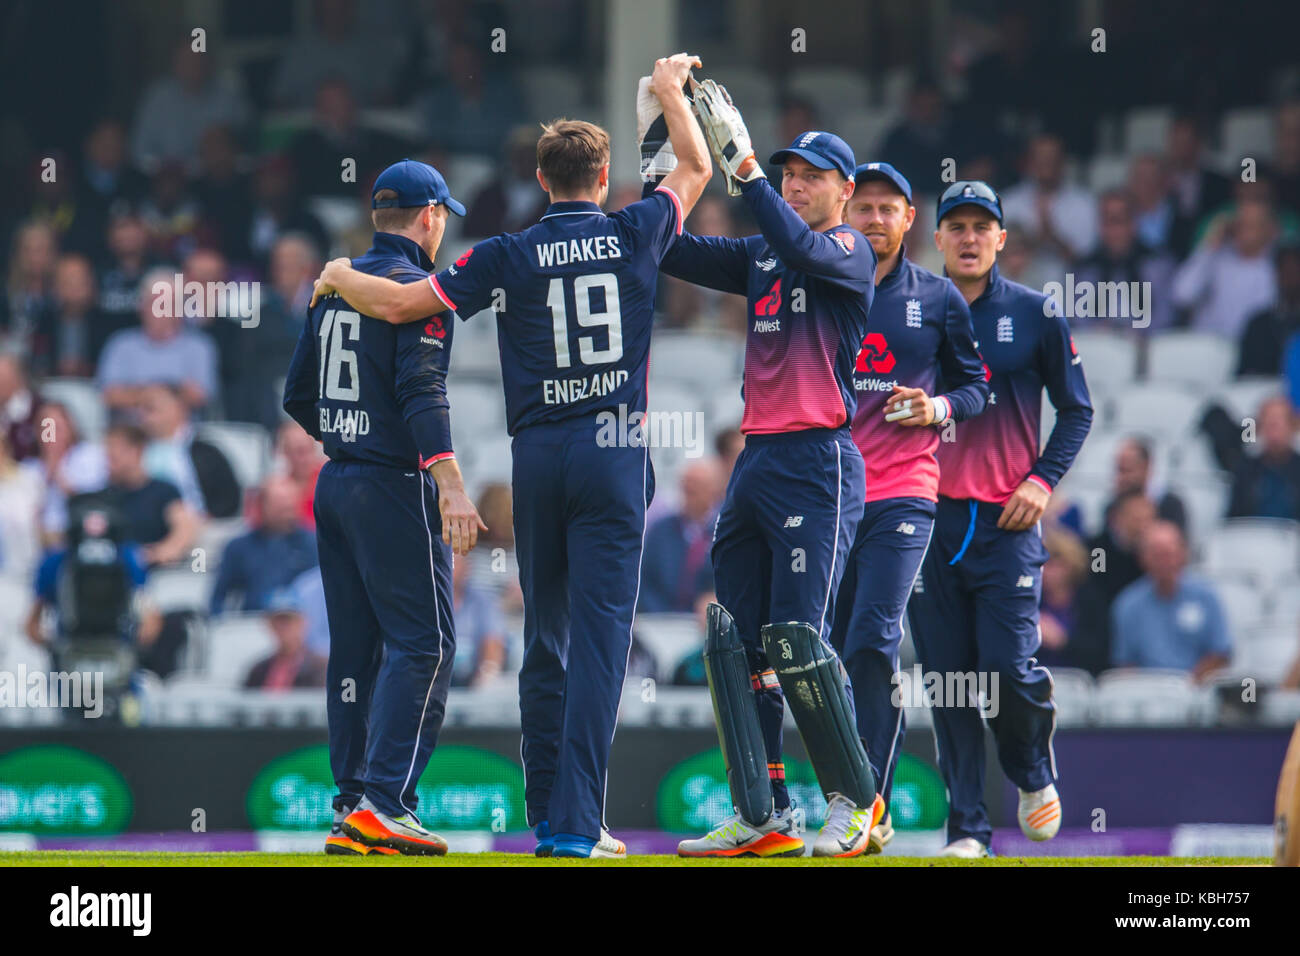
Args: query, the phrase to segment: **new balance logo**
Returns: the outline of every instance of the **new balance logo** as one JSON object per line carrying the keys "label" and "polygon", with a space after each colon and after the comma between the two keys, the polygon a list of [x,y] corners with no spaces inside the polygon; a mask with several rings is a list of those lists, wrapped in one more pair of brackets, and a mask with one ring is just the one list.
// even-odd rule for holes
{"label": "new balance logo", "polygon": [[777,258],[767,258],[769,259],[755,260],[755,265],[761,270],[767,272],[772,270],[777,265]]}
{"label": "new balance logo", "polygon": [[803,516],[788,516],[784,525],[785,528],[795,528],[800,527],[803,521]]}
{"label": "new balance logo", "polygon": [[915,532],[915,524],[904,522],[897,527],[896,532],[907,535],[913,535]]}
{"label": "new balance logo", "polygon": [[1016,586],[1018,588],[1032,588],[1034,585],[1034,580],[1032,576],[1026,574],[1019,577]]}

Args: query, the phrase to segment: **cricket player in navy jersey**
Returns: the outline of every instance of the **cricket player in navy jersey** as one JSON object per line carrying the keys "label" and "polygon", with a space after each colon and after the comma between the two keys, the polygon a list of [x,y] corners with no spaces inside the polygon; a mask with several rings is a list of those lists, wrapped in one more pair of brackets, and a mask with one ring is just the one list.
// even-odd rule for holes
{"label": "cricket player in navy jersey", "polygon": [[[429,760],[443,720],[456,642],[452,614],[452,552],[466,554],[483,526],[466,494],[452,447],[445,384],[453,326],[429,310],[421,323],[393,327],[333,296],[313,301],[285,382],[284,409],[322,443],[329,459],[318,478],[314,507],[330,634],[327,707],[331,766],[337,787],[334,827],[326,843],[326,853],[442,855],[446,841],[420,825],[415,787]],[[423,285],[438,249],[448,213],[465,214],[433,166],[407,160],[388,167],[375,181],[372,202],[375,232],[370,250],[353,264],[362,272]]]}
{"label": "cricket player in navy jersey", "polygon": [[[528,821],[536,829],[539,856],[622,857],[627,848],[606,831],[603,818],[608,759],[625,672],[638,593],[646,509],[653,492],[653,472],[639,423],[647,408],[648,356],[659,263],[711,176],[708,151],[681,89],[699,59],[682,54],[657,61],[652,79],[639,93],[652,93],[660,105],[677,164],[651,196],[607,217],[599,207],[608,194],[609,142],[606,132],[586,122],[558,121],[546,127],[538,145],[538,181],[553,200],[545,216],[529,230],[480,242],[448,268],[416,287],[384,282],[333,262],[323,272],[318,289],[337,289],[347,300],[397,323],[449,308],[467,316],[495,307],[509,429],[513,438],[515,535],[525,607],[525,652],[519,681]],[[635,424],[621,435],[610,420]]]}
{"label": "cricket player in navy jersey", "polygon": [[[851,681],[856,720],[886,809],[905,725],[904,711],[894,692],[903,615],[931,536],[939,485],[939,467],[935,455],[943,425],[969,418],[983,411],[988,392],[982,361],[974,346],[969,307],[953,283],[907,260],[904,237],[915,218],[910,182],[888,162],[871,162],[856,167],[856,188],[847,205],[846,222],[866,236],[878,258],[875,293],[852,379],[858,405],[852,423],[853,439],[863,457],[866,476],[865,508],[837,596],[832,643],[842,657]],[[888,810],[871,832],[867,852],[878,854],[893,836]]]}
{"label": "cricket player in navy jersey", "polygon": [[[1073,462],[1089,430],[1093,412],[1083,370],[1065,319],[1049,308],[1044,294],[999,276],[995,257],[1006,241],[1001,202],[995,191],[982,181],[962,181],[947,188],[938,201],[935,238],[948,275],[970,306],[976,345],[989,372],[988,407],[981,415],[956,427],[953,441],[939,443],[939,494],[932,542],[922,566],[921,584],[909,602],[909,619],[921,667],[946,675],[989,674],[998,677],[987,714],[1003,771],[1020,791],[1018,820],[1030,840],[1049,840],[1060,829],[1061,813],[1051,741],[1055,723],[1051,675],[1033,657],[1040,645],[1039,610],[1042,566],[1046,558],[1039,522],[1053,490]],[[951,798],[945,856],[968,857],[988,856],[992,829],[983,802],[985,759],[981,713],[974,700],[944,701],[933,712],[939,762]],[[1058,415],[1047,443],[1040,449],[1040,414],[1044,388]]]}
{"label": "cricket player in navy jersey", "polygon": [[[846,142],[828,131],[809,131],[770,158],[782,171],[781,191],[773,188],[758,164],[743,120],[723,88],[709,79],[693,88],[695,109],[732,195],[743,195],[762,233],[745,239],[681,235],[661,264],[667,275],[747,298],[749,315],[743,382],[745,448],[736,462],[716,526],[712,554],[718,603],[708,607],[705,662],[735,813],[703,837],[679,844],[682,856],[787,856],[804,854],[785,782],[781,735],[785,700],[789,702],[828,804],[827,819],[813,846],[814,855],[851,856],[864,852],[869,831],[884,810],[852,718],[842,665],[828,643],[834,598],[863,505],[863,465],[848,428],[856,405],[851,376],[873,294],[875,254],[863,235],[843,223],[844,204],[853,192],[854,157]],[[643,156],[654,153],[658,142],[642,140]]]}

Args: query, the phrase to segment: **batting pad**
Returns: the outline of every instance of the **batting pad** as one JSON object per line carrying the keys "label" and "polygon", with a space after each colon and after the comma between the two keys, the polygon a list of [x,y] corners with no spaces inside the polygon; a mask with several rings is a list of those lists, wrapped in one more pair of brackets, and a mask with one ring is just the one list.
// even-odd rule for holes
{"label": "batting pad", "polygon": [[819,638],[816,630],[806,622],[764,625],[761,632],[765,653],[775,670],[825,797],[837,792],[850,799],[860,808],[871,807],[876,794],[875,779],[856,728],[840,661]]}
{"label": "batting pad", "polygon": [[710,603],[706,610],[707,630],[703,656],[728,783],[736,810],[751,825],[762,826],[773,813],[773,796],[767,768],[766,754],[747,657],[731,616],[720,604]]}

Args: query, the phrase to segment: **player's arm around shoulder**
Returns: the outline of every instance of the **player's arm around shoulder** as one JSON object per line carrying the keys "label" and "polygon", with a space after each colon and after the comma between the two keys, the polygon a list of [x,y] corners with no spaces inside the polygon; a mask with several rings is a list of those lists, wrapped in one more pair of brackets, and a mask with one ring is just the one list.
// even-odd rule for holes
{"label": "player's arm around shoulder", "polygon": [[329,261],[316,281],[311,306],[330,294],[338,294],[360,313],[394,324],[403,324],[415,321],[446,310],[452,307],[437,295],[432,282],[413,282],[404,284],[382,276],[371,275],[354,268],[347,257]]}

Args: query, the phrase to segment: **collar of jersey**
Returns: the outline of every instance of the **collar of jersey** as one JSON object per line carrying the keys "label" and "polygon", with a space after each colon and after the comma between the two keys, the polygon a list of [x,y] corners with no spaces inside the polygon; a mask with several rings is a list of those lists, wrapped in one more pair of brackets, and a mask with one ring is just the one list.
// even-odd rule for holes
{"label": "collar of jersey", "polygon": [[371,250],[366,255],[373,254],[398,257],[409,260],[427,272],[433,271],[433,262],[416,242],[406,237],[391,233],[377,232],[373,234]]}
{"label": "collar of jersey", "polygon": [[[974,302],[978,302],[993,294],[996,286],[1000,284],[1000,274],[996,261],[991,268],[989,275],[989,280],[984,291],[977,298]],[[945,266],[943,272],[943,276],[947,278],[951,278]]]}
{"label": "collar of jersey", "polygon": [[900,252],[898,261],[890,272],[881,280],[880,285],[885,285],[894,281],[900,278],[907,262],[907,252],[905,243],[900,245]]}
{"label": "collar of jersey", "polygon": [[584,215],[589,214],[604,215],[599,205],[589,201],[558,201],[552,203],[548,208],[542,219],[546,219],[553,216],[570,215]]}

